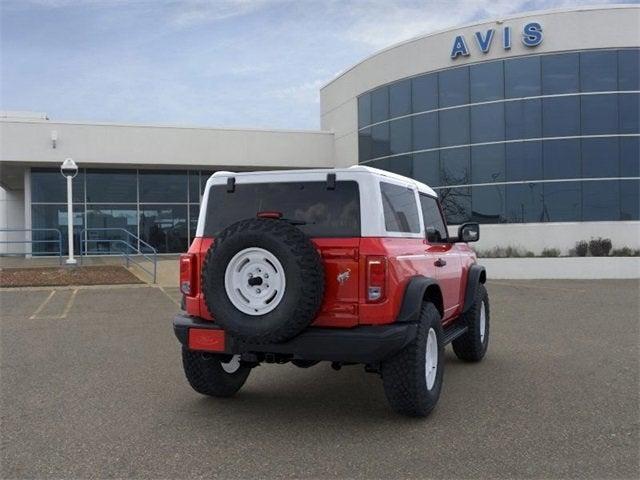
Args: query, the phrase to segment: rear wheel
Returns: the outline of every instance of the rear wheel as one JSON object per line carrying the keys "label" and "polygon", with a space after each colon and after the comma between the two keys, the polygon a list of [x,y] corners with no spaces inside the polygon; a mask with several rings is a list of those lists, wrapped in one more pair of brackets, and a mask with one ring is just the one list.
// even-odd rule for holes
{"label": "rear wheel", "polygon": [[490,325],[490,312],[488,295],[484,284],[478,284],[475,295],[474,302],[468,312],[464,314],[461,320],[468,328],[467,332],[453,341],[452,346],[457,357],[462,360],[470,362],[477,362],[483,359],[486,353],[488,348]]}
{"label": "rear wheel", "polygon": [[440,313],[432,303],[425,302],[422,307],[420,321],[416,338],[407,346],[393,357],[383,363],[381,370],[385,394],[391,406],[396,412],[411,416],[426,416],[431,412],[437,403],[440,394],[443,378],[444,355],[443,336]]}
{"label": "rear wheel", "polygon": [[182,355],[184,371],[187,379],[194,390],[204,395],[219,397],[229,397],[235,394],[244,384],[251,370],[251,366],[241,363],[239,355],[218,355],[195,351],[191,351],[183,346]]}

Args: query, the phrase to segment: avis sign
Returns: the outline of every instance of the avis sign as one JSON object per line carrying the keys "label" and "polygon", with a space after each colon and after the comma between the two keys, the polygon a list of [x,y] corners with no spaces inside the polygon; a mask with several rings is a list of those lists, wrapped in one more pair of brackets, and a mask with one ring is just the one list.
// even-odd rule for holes
{"label": "avis sign", "polygon": [[[531,22],[524,25],[522,29],[521,38],[522,43],[527,47],[536,47],[543,41],[543,30],[541,24],[537,22]],[[474,33],[475,42],[482,53],[488,53],[494,40],[496,33],[496,29],[488,29],[486,32],[478,31]],[[459,35],[455,37],[450,57],[454,60],[460,56],[470,56],[470,51],[463,35]],[[510,51],[512,43],[512,28],[506,25],[502,30],[502,48]]]}

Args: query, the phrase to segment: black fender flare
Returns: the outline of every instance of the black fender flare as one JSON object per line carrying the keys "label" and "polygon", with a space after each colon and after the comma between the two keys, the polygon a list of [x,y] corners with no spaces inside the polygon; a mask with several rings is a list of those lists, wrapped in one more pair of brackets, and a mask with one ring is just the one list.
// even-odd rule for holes
{"label": "black fender flare", "polygon": [[486,282],[486,274],[485,267],[474,263],[469,269],[466,287],[464,304],[462,313],[465,313],[470,310],[474,302],[477,286]]}
{"label": "black fender flare", "polygon": [[420,313],[425,296],[429,296],[427,291],[430,290],[435,305],[442,316],[444,312],[441,289],[437,281],[432,278],[419,275],[411,277],[405,289],[403,299],[396,322],[418,322],[420,317]]}

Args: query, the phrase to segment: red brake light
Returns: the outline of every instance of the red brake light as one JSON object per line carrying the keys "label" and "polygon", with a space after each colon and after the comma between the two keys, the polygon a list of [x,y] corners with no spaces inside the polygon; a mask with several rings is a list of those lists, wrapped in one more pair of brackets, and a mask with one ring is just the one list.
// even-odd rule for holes
{"label": "red brake light", "polygon": [[191,295],[195,294],[194,288],[195,286],[194,278],[195,270],[195,262],[196,258],[195,254],[188,254],[180,254],[180,291],[185,295]]}
{"label": "red brake light", "polygon": [[280,219],[284,215],[280,212],[274,211],[262,211],[257,213],[257,217],[260,218]]}
{"label": "red brake light", "polygon": [[370,303],[378,303],[383,301],[386,297],[387,258],[383,256],[368,256],[367,259],[366,271],[367,279],[366,289],[367,301]]}

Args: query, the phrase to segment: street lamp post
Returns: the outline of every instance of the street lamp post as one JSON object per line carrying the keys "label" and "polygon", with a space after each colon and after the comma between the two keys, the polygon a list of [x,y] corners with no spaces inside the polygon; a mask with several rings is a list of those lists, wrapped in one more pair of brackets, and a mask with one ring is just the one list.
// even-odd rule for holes
{"label": "street lamp post", "polygon": [[78,168],[72,158],[66,158],[60,167],[61,173],[66,179],[67,183],[67,206],[68,240],[69,256],[65,263],[68,265],[75,265],[77,262],[74,256],[73,233],[73,208],[72,179],[78,174]]}

